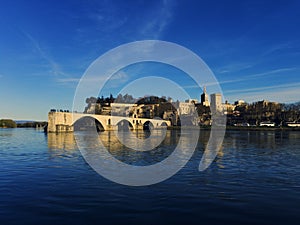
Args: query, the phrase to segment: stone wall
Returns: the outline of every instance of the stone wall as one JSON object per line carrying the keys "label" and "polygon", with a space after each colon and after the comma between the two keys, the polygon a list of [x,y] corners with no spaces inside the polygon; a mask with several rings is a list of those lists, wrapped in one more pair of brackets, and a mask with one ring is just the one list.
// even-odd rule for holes
{"label": "stone wall", "polygon": [[59,112],[49,112],[48,117],[48,132],[73,132],[72,119],[72,115],[71,113]]}

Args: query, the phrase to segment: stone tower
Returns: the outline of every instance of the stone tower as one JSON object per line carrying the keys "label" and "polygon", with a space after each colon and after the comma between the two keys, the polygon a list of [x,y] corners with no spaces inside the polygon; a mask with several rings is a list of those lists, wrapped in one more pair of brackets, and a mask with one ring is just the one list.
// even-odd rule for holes
{"label": "stone tower", "polygon": [[209,107],[210,106],[209,97],[206,91],[206,86],[204,86],[203,91],[203,93],[201,95],[201,103],[204,107],[205,106]]}
{"label": "stone tower", "polygon": [[211,111],[214,112],[222,112],[223,110],[222,101],[222,97],[220,93],[213,93],[215,94],[211,94]]}

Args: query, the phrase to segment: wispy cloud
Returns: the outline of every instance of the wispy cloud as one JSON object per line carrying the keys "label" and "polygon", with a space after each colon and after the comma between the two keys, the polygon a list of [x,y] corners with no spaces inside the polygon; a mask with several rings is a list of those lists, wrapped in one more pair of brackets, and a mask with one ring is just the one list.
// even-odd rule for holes
{"label": "wispy cloud", "polygon": [[[257,78],[266,76],[274,74],[280,73],[297,70],[299,68],[293,67],[291,68],[283,68],[266,71],[261,73],[251,74],[244,76],[240,78],[225,80],[215,81],[217,82],[204,84],[202,85],[209,86],[213,86],[219,84],[219,85],[233,83],[239,83],[246,82],[248,81],[257,79]],[[196,85],[190,85],[188,86],[184,86],[184,88],[200,88]]]}
{"label": "wispy cloud", "polygon": [[78,22],[78,26],[75,30],[77,34],[72,38],[77,42],[79,46],[84,46],[90,48],[94,48],[96,52],[95,54],[99,54],[99,48],[106,46],[114,46],[115,42],[119,44],[115,37],[122,36],[127,25],[130,15],[123,13],[127,11],[118,6],[123,4],[117,4],[112,1],[91,1],[84,3],[88,6],[82,10],[82,15],[79,16],[76,12],[70,15],[74,18],[75,21],[86,21],[84,22],[89,24],[87,26],[83,26],[82,23]]}
{"label": "wispy cloud", "polygon": [[173,7],[173,2],[172,2],[168,0],[163,0],[161,4],[158,6],[156,10],[153,10],[153,13],[149,14],[144,24],[142,24],[142,28],[140,32],[142,36],[146,37],[147,38],[159,39],[166,27],[171,21],[173,16],[173,11],[172,13]]}
{"label": "wispy cloud", "polygon": [[275,45],[274,45],[269,48],[262,53],[262,56],[266,56],[271,54],[276,53],[280,51],[281,51],[293,48],[291,43],[283,43]]}
{"label": "wispy cloud", "polygon": [[[51,58],[47,52],[41,47],[37,40],[33,38],[30,34],[22,30],[21,31],[26,37],[30,42],[32,44],[33,48],[38,54],[46,63],[46,65],[39,65],[42,66],[46,66],[49,74],[53,76],[54,81],[60,84],[66,84],[68,88],[69,86],[74,88],[74,83],[79,81],[81,79],[71,77],[70,75],[63,71],[61,65],[59,64]],[[42,73],[38,72],[36,73],[32,73],[32,75],[38,76],[42,76],[46,73]]]}
{"label": "wispy cloud", "polygon": [[111,80],[114,80],[123,81],[123,82],[128,80],[129,79],[129,75],[125,72],[124,71],[120,71],[116,73],[111,77]]}
{"label": "wispy cloud", "polygon": [[[293,71],[297,69],[298,68],[293,67],[291,68],[284,68],[276,69],[268,71],[262,72],[263,73],[250,74],[245,76],[241,78],[226,80],[220,81],[219,84],[237,83],[242,82],[243,82],[256,79],[260,77],[264,77],[266,76],[275,74],[280,73],[291,71]],[[211,85],[215,85],[213,84],[207,84],[207,86]]]}
{"label": "wispy cloud", "polygon": [[81,78],[59,78],[56,80],[60,83],[78,83],[79,82]]}
{"label": "wispy cloud", "polygon": [[52,70],[50,71],[53,75],[58,76],[62,76],[60,75],[66,76],[66,74],[62,71],[61,66],[57,63],[44,51],[36,40],[28,33],[22,30],[22,32],[30,41],[35,50],[37,51],[41,58],[45,60],[50,68]]}
{"label": "wispy cloud", "polygon": [[300,82],[296,82],[298,83],[292,83],[276,85],[260,87],[244,89],[240,89],[230,90],[226,91],[226,93],[248,93],[262,91],[278,89],[277,90],[284,88],[285,89],[295,88],[298,88],[299,93],[300,91]]}
{"label": "wispy cloud", "polygon": [[60,83],[79,83],[83,78],[85,82],[90,82],[94,85],[97,85],[99,81],[100,82],[104,82],[109,81],[111,85],[115,87],[121,84],[126,83],[129,79],[129,75],[123,71],[118,71],[120,72],[115,73],[108,81],[106,76],[97,75],[93,75],[85,77],[79,78],[72,77],[64,78],[59,78],[56,80]]}
{"label": "wispy cloud", "polygon": [[88,17],[95,23],[96,27],[95,27],[97,31],[101,31],[102,35],[104,33],[109,33],[114,31],[118,29],[126,23],[128,19],[126,15],[122,15],[118,12],[118,8],[110,1],[105,1],[101,2],[101,1],[96,4],[96,5],[93,12],[89,11],[88,13]]}
{"label": "wispy cloud", "polygon": [[223,74],[228,73],[232,73],[248,69],[254,66],[252,65],[254,64],[246,63],[233,63],[235,64],[227,65],[225,66],[217,69],[216,72],[216,73]]}
{"label": "wispy cloud", "polygon": [[243,90],[236,95],[236,93],[232,92],[233,93],[225,92],[224,95],[229,101],[233,102],[233,101],[238,99],[242,99],[248,102],[252,102],[261,100],[266,99],[264,100],[276,101],[282,103],[290,103],[299,101],[300,83],[295,83],[297,84],[288,84],[280,86],[279,85],[269,86],[269,87],[265,89],[259,88],[256,90],[250,90],[243,92]]}
{"label": "wispy cloud", "polygon": [[86,54],[90,54],[92,58],[97,56],[101,50],[108,50],[126,42],[149,39],[161,39],[166,29],[173,19],[174,9],[176,5],[175,1],[165,0],[161,0],[151,3],[139,1],[134,4],[123,3],[121,4],[117,4],[112,1],[93,1],[86,4],[90,5],[87,10],[83,10],[83,14],[82,18],[75,17],[74,20],[83,20],[90,25],[88,26],[82,26],[82,23],[78,23],[78,27],[75,29],[77,34],[73,37],[79,46],[84,46],[93,50]]}
{"label": "wispy cloud", "polygon": [[289,67],[291,68],[284,68],[276,69],[264,72],[251,75],[248,76],[255,77],[256,77],[268,75],[278,73],[290,71],[296,70],[298,68],[294,67]]}

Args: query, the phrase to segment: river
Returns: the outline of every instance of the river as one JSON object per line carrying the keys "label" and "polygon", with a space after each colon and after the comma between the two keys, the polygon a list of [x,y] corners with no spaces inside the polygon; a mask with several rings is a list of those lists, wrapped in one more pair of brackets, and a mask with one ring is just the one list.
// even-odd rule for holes
{"label": "river", "polygon": [[[17,128],[19,129],[0,129],[0,224],[7,224],[298,224],[300,220],[300,131],[227,131],[221,150],[209,168],[201,172],[197,169],[209,137],[209,131],[201,131],[199,140],[195,151],[188,163],[176,174],[170,178],[154,185],[137,187],[117,184],[97,174],[84,159],[76,144],[74,133],[54,134],[46,135],[42,132],[34,129]],[[99,137],[106,146],[110,146],[109,151],[114,157],[124,161],[129,164],[144,165],[149,165],[162,160],[172,152],[178,142],[180,132],[175,130],[168,130],[164,141],[157,150],[148,153],[131,151],[111,139],[108,131],[100,133]]]}

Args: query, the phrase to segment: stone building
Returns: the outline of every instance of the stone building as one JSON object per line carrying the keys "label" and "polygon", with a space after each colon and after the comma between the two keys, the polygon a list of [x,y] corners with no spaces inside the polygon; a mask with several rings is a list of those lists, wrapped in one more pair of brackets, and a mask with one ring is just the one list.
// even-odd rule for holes
{"label": "stone building", "polygon": [[211,94],[211,103],[210,105],[212,114],[214,112],[221,112],[223,111],[222,98],[221,94],[219,93],[213,93],[215,94]]}

